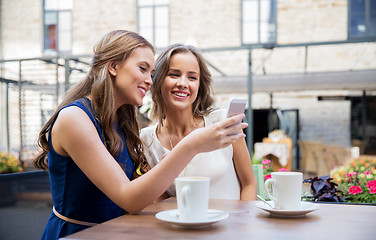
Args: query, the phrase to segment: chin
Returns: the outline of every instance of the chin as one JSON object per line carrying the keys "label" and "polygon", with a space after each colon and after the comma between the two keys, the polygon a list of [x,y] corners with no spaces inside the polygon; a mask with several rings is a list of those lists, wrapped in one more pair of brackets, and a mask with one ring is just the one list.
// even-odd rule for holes
{"label": "chin", "polygon": [[139,106],[143,105],[143,99],[139,100],[141,101],[135,101],[137,102],[134,104],[132,105]]}

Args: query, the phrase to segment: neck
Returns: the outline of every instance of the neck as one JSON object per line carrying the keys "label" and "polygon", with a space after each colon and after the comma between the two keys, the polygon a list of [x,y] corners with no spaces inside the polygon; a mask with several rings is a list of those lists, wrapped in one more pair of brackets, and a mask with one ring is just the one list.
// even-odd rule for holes
{"label": "neck", "polygon": [[178,138],[179,140],[190,133],[191,132],[196,129],[204,126],[204,122],[202,117],[194,117],[194,115],[191,109],[187,109],[183,111],[170,110],[172,111],[167,110],[166,113],[166,118],[163,123],[164,133],[171,135]]}

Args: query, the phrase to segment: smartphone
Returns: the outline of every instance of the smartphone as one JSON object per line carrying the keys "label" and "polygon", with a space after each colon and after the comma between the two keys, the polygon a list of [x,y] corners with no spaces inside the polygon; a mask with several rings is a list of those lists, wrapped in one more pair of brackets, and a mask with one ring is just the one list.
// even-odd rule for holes
{"label": "smartphone", "polygon": [[230,105],[228,111],[227,117],[231,117],[238,114],[244,113],[246,105],[246,99],[242,98],[235,98],[231,100]]}

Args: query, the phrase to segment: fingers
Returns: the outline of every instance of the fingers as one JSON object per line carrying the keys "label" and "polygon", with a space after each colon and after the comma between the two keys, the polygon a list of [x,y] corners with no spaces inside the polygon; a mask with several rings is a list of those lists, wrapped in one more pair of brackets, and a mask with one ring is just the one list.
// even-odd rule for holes
{"label": "fingers", "polygon": [[243,131],[241,130],[245,128],[248,126],[248,123],[236,123],[227,127],[226,128],[227,134],[236,134]]}
{"label": "fingers", "polygon": [[233,116],[226,119],[225,122],[228,122],[228,125],[226,126],[234,125],[232,124],[240,123],[245,116],[245,114],[241,113],[243,114],[238,114]]}
{"label": "fingers", "polygon": [[217,126],[220,128],[225,128],[234,124],[239,123],[240,123],[245,116],[244,114],[237,114],[239,115],[235,115],[231,117],[225,119],[217,123]]}
{"label": "fingers", "polygon": [[229,141],[227,145],[229,145],[233,143],[238,141],[239,139],[244,138],[245,138],[246,135],[242,133],[238,133],[236,134],[228,135],[228,139]]}

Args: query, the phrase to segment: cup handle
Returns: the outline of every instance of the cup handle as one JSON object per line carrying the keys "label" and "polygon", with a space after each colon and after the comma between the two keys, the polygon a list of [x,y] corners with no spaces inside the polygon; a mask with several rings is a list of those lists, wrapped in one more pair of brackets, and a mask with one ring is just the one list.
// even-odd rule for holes
{"label": "cup handle", "polygon": [[274,179],[267,179],[264,184],[266,196],[267,195],[274,203],[275,206],[277,202],[277,200],[269,191],[269,183],[273,184],[272,185],[273,195],[275,192],[275,185],[276,183]]}
{"label": "cup handle", "polygon": [[185,212],[189,212],[190,210],[188,206],[187,207],[188,198],[189,194],[190,196],[191,190],[189,186],[184,186],[181,191],[183,207],[185,210]]}

